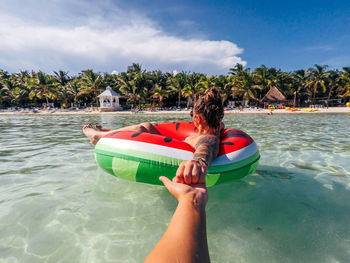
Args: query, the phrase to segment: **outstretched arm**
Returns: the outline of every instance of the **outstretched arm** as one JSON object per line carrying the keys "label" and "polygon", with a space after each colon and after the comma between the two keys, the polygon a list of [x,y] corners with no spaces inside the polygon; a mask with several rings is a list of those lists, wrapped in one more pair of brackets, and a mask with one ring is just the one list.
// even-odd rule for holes
{"label": "outstretched arm", "polygon": [[161,262],[189,262],[199,262],[203,263],[210,262],[208,247],[207,243],[205,206],[207,201],[207,192],[205,184],[192,185],[192,186],[183,184],[175,183],[164,177],[159,177],[169,191],[178,201],[178,205],[166,231],[158,243],[145,260],[146,263],[150,262],[154,263]]}
{"label": "outstretched arm", "polygon": [[205,177],[209,167],[211,163],[217,155],[219,150],[219,140],[217,136],[213,135],[201,135],[198,141],[195,146],[195,152],[192,160],[182,162],[177,170],[176,175],[173,179],[174,182],[190,184],[205,183]]}

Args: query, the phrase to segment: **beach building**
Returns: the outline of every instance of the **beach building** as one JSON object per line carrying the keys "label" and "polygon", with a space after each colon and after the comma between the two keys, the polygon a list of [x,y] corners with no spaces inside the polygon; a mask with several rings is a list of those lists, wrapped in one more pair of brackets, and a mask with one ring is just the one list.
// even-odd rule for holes
{"label": "beach building", "polygon": [[119,94],[112,90],[113,89],[109,86],[107,86],[106,90],[99,95],[98,94],[100,106],[100,111],[104,112],[108,111],[112,111],[121,110],[122,108],[119,103],[119,98],[120,98]]}
{"label": "beach building", "polygon": [[294,105],[293,104],[293,100],[287,100],[287,99],[277,87],[273,86],[272,86],[265,96],[264,96],[262,100],[264,103],[273,104]]}

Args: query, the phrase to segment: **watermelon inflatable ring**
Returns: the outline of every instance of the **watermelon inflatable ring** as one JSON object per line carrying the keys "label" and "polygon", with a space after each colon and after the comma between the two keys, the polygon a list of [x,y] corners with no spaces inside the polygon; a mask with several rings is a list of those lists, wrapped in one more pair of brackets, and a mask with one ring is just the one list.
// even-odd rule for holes
{"label": "watermelon inflatable ring", "polygon": [[[158,180],[159,176],[165,176],[171,179],[175,176],[178,167],[182,161],[193,159],[194,150],[192,146],[182,141],[187,137],[196,133],[197,129],[192,122],[171,122],[167,123],[154,124],[161,135],[138,132],[124,131],[118,131],[110,133],[99,140],[95,147],[95,158],[100,167],[112,175],[132,181],[154,184],[163,184]],[[230,128],[222,131],[219,154],[209,167],[206,179],[206,183],[208,187],[218,184],[235,180],[243,177],[255,171],[260,155],[256,144],[251,137],[242,131]]]}

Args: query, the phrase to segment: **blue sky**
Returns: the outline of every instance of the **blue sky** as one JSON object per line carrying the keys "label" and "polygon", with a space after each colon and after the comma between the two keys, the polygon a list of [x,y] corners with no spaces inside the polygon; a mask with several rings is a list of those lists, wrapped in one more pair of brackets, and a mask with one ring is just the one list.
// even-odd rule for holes
{"label": "blue sky", "polygon": [[188,1],[104,0],[87,1],[81,0],[70,1],[66,0],[1,0],[0,19],[0,68],[12,72],[27,69],[42,70],[51,74],[53,70],[61,69],[74,74],[89,68],[102,72],[125,71],[126,66],[134,62],[140,63],[147,70],[160,69],[164,71],[189,71],[210,74],[226,74],[229,68],[240,62],[252,69],[263,64],[269,67],[280,68],[285,71],[311,67],[315,64],[327,65],[331,68],[341,68],[350,65],[350,4],[346,1],[241,1]]}

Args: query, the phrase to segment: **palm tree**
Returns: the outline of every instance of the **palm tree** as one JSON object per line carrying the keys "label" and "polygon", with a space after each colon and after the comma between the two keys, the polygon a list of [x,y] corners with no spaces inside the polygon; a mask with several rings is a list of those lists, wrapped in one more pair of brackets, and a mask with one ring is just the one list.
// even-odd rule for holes
{"label": "palm tree", "polygon": [[10,96],[11,91],[8,86],[9,76],[7,72],[3,70],[0,70],[0,106],[5,105],[5,104],[8,105],[10,101],[11,95]]}
{"label": "palm tree", "polygon": [[158,97],[159,99],[159,106],[162,108],[164,104],[163,101],[163,99],[169,97],[170,91],[165,88],[161,86],[157,86],[154,90],[153,92],[153,96]]}
{"label": "palm tree", "polygon": [[327,107],[328,107],[329,101],[333,93],[337,88],[339,85],[339,80],[340,82],[339,75],[339,71],[337,70],[332,70],[328,71],[328,81],[327,85],[328,89],[328,94],[326,102]]}
{"label": "palm tree", "polygon": [[145,103],[151,94],[154,87],[152,79],[152,74],[149,73],[142,69],[140,64],[133,63],[132,66],[129,66],[127,72],[119,74],[117,87],[119,87],[120,92],[128,98],[128,102],[132,104],[138,104],[141,108],[141,103]]}
{"label": "palm tree", "polygon": [[196,93],[200,93],[203,92],[213,86],[215,86],[214,78],[212,77],[207,77],[206,75],[202,75],[199,80],[195,88],[196,88]]}
{"label": "palm tree", "polygon": [[41,71],[37,72],[39,73],[32,73],[32,77],[30,78],[28,82],[30,90],[31,90],[29,94],[29,99],[32,100],[33,98],[37,98],[41,100],[43,97],[46,101],[46,104],[49,104],[49,99],[54,100],[52,99],[56,98],[57,92],[57,83],[53,77],[46,74]]}
{"label": "palm tree", "polygon": [[11,102],[13,97],[13,93],[14,89],[13,84],[10,79],[11,78],[3,78],[1,79],[0,80],[0,105],[9,106]]}
{"label": "palm tree", "polygon": [[257,91],[262,89],[262,87],[258,85],[256,85],[253,74],[251,73],[249,68],[244,68],[242,64],[237,63],[234,68],[231,68],[229,72],[232,76],[230,80],[232,82],[228,85],[232,87],[232,95],[241,97],[243,99],[244,103],[249,103],[250,99],[257,100],[258,100]]}
{"label": "palm tree", "polygon": [[286,72],[283,72],[280,70],[277,71],[276,81],[276,85],[285,95],[289,96],[289,97],[293,95],[293,93],[294,93],[292,88],[293,86],[293,79],[292,75]]}
{"label": "palm tree", "polygon": [[343,68],[340,75],[339,76],[339,81],[340,85],[338,89],[338,92],[339,96],[343,97],[348,98],[350,97],[350,67],[343,67]]}
{"label": "palm tree", "polygon": [[123,72],[118,75],[118,86],[121,93],[127,97],[127,101],[128,103],[136,106],[137,103],[140,99],[141,98],[136,86],[135,85],[132,74],[130,73]]}
{"label": "palm tree", "polygon": [[149,98],[150,94],[152,91],[153,84],[152,80],[150,76],[147,72],[143,71],[142,71],[134,74],[133,75],[133,83],[139,96],[138,103],[139,101],[139,108],[141,105],[141,103],[146,103],[147,99]]}
{"label": "palm tree", "polygon": [[15,88],[14,92],[14,96],[13,100],[19,105],[23,106],[28,104],[30,100],[29,99],[30,88],[29,85],[30,79],[31,77],[28,71],[21,71],[18,73],[12,74],[11,76],[13,79],[14,84]]}
{"label": "palm tree", "polygon": [[58,72],[54,71],[54,76],[53,76],[58,84],[58,87],[57,100],[61,102],[61,106],[66,107],[71,96],[69,88],[68,89],[67,85],[71,79],[68,75],[68,72],[67,72],[60,70]]}
{"label": "palm tree", "polygon": [[257,100],[257,96],[256,91],[260,87],[253,84],[255,84],[253,78],[253,77],[249,70],[243,70],[238,76],[237,74],[235,79],[234,77],[232,84],[233,90],[233,95],[241,97],[246,102],[244,103],[249,103],[250,99]]}
{"label": "palm tree", "polygon": [[224,84],[222,88],[223,102],[225,103],[229,98],[234,99],[234,93],[232,92],[234,88],[234,86],[235,80],[234,82],[235,76],[224,76],[225,79],[223,84]]}
{"label": "palm tree", "polygon": [[25,71],[21,71],[18,73],[13,74],[14,79],[16,87],[17,86],[23,86],[27,85],[28,80],[30,77],[30,75],[28,71],[24,70]]}
{"label": "palm tree", "polygon": [[170,73],[166,73],[164,74],[159,70],[155,71],[152,71],[150,75],[150,79],[152,80],[153,86],[151,93],[152,93],[152,96],[159,98],[159,106],[162,107],[164,106],[164,102],[163,99],[169,97],[171,91],[169,88],[168,83],[169,85],[168,78],[170,77]]}
{"label": "palm tree", "polygon": [[296,105],[296,100],[299,95],[301,91],[306,91],[306,86],[309,76],[309,72],[308,70],[300,69],[301,70],[296,70],[292,73],[292,77],[294,78],[293,84],[294,82],[294,88],[293,86],[294,92],[294,108]]}
{"label": "palm tree", "polygon": [[218,75],[220,76],[214,76],[211,78],[212,86],[214,86],[218,88],[221,92],[223,101],[224,104],[228,98],[232,95],[232,82],[229,80],[234,76],[229,76],[229,77],[222,75]]}
{"label": "palm tree", "polygon": [[169,83],[169,88],[178,95],[177,107],[180,107],[180,104],[182,92],[184,89],[187,83],[187,74],[184,72],[180,72],[182,73],[177,73],[174,77],[170,78],[169,77],[168,85]]}
{"label": "palm tree", "polygon": [[241,75],[244,70],[244,66],[241,64],[237,63],[233,68],[230,68],[228,74],[235,76],[237,75]]}
{"label": "palm tree", "polygon": [[269,69],[266,66],[262,65],[254,70],[252,74],[253,74],[253,79],[255,84],[254,87],[258,90],[260,90],[259,94],[257,94],[258,99],[261,100],[263,96],[264,95],[268,92],[271,87],[276,85],[276,77],[275,72],[273,68]]}
{"label": "palm tree", "polygon": [[80,89],[79,96],[86,95],[91,97],[92,96],[95,104],[97,107],[98,103],[98,97],[99,93],[101,93],[104,88],[104,85],[102,77],[100,73],[96,73],[89,69],[84,71],[80,74]]}
{"label": "palm tree", "polygon": [[113,88],[112,89],[118,92],[119,92],[118,87],[118,76],[117,74],[113,74],[105,73],[101,76],[103,76],[103,80],[102,82],[103,82],[105,86],[109,86]]}
{"label": "palm tree", "polygon": [[68,89],[68,94],[73,97],[73,102],[74,106],[76,106],[78,105],[78,101],[80,90],[80,80],[79,78],[75,78],[70,81],[69,81],[65,87]]}
{"label": "palm tree", "polygon": [[68,72],[67,72],[60,70],[58,72],[54,71],[54,77],[59,85],[60,87],[64,87],[70,80],[71,79],[68,75]]}
{"label": "palm tree", "polygon": [[313,105],[315,102],[315,98],[319,88],[321,88],[323,93],[327,92],[326,91],[326,87],[325,84],[328,78],[328,74],[326,71],[327,66],[325,65],[322,66],[315,64],[315,68],[311,68],[310,71],[310,77],[306,85],[306,87],[310,88],[311,90],[312,99]]}
{"label": "palm tree", "polygon": [[200,91],[200,86],[199,84],[202,78],[206,78],[207,77],[202,74],[197,73],[194,73],[187,75],[186,82],[186,84],[182,90],[182,95],[186,97],[187,97],[187,108],[188,108],[192,105],[194,100],[194,96]]}

